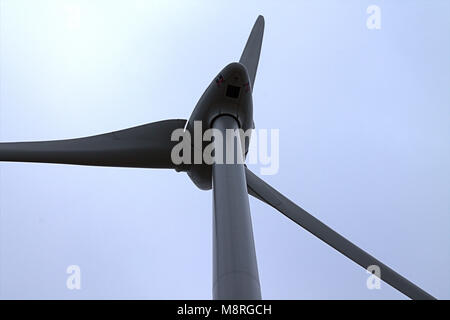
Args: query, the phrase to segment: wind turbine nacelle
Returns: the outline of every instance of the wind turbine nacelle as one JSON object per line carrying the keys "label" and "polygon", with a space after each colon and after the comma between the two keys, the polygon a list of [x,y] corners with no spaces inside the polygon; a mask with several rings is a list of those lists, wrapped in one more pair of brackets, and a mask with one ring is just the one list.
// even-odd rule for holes
{"label": "wind turbine nacelle", "polygon": [[[235,62],[229,64],[218,74],[205,91],[199,100],[187,124],[186,128],[192,137],[194,137],[194,121],[201,121],[202,137],[205,130],[212,128],[213,121],[219,116],[228,115],[234,117],[238,123],[240,129],[246,131],[254,128],[253,117],[252,89],[248,73],[246,68],[242,63]],[[211,166],[204,163],[200,164],[192,164],[188,172],[188,174],[192,180],[200,189],[207,190],[211,189],[212,185]],[[249,138],[242,142],[245,143],[245,154],[247,154],[249,145]],[[202,150],[208,144],[203,142]]]}
{"label": "wind turbine nacelle", "polygon": [[253,124],[253,111],[251,85],[249,79],[246,67],[238,62],[235,62],[228,65],[218,74],[205,91],[199,100],[187,124],[187,128],[193,135],[194,121],[202,121],[202,128],[206,130],[212,127],[213,120],[222,115],[228,115],[233,117],[239,122],[239,127],[245,130],[252,128]]}

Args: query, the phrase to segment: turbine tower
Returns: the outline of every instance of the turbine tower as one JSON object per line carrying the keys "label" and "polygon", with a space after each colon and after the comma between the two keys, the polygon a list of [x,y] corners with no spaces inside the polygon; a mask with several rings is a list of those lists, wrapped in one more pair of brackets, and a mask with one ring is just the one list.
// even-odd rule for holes
{"label": "turbine tower", "polygon": [[[239,160],[244,159],[250,143],[239,135],[228,137],[225,131],[242,129],[244,131],[254,128],[252,96],[262,43],[264,28],[264,17],[258,16],[239,61],[229,64],[219,72],[204,92],[194,109],[189,120],[175,119],[161,121],[109,133],[77,139],[29,142],[0,143],[0,161],[55,163],[63,164],[120,167],[171,169],[187,173],[196,186],[203,190],[213,190],[213,299],[261,299],[261,294],[249,204],[249,194],[266,203],[365,269],[375,265],[380,269],[380,278],[387,283],[412,299],[433,299],[435,298],[330,228],[284,196],[254,174]],[[196,162],[195,155],[203,154],[204,144],[199,147],[191,142],[187,145],[190,155],[183,154],[192,160],[175,164],[171,153],[178,142],[172,140],[172,133],[178,129],[192,137],[197,134],[195,128],[200,123],[203,130],[214,129],[225,137],[225,143],[220,144],[214,139],[216,157],[219,152],[225,158],[232,155],[232,163],[206,163],[203,158]],[[227,149],[226,145],[234,145],[234,149]]]}

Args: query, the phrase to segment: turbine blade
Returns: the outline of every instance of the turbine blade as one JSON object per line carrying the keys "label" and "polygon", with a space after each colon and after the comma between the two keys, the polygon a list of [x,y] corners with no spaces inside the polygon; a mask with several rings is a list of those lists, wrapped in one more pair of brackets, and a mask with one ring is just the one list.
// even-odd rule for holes
{"label": "turbine blade", "polygon": [[131,167],[154,168],[180,168],[174,165],[171,160],[171,151],[176,142],[171,142],[171,135],[174,130],[179,128],[183,129],[187,120],[176,120],[160,121],[109,133],[75,139],[49,141],[0,143],[0,161],[27,162],[53,163],[98,166]]}
{"label": "turbine blade", "polygon": [[264,31],[264,17],[260,15],[257,19],[254,25],[245,47],[240,59],[240,63],[246,66],[250,80],[252,90],[253,90],[257,69],[259,61],[262,43]]}
{"label": "turbine blade", "polygon": [[332,247],[365,269],[372,265],[377,265],[380,269],[380,278],[387,283],[412,299],[423,300],[435,299],[435,298],[378,260],[364,251],[301,208],[273,188],[258,177],[246,167],[246,175],[249,194],[263,201],[279,211],[287,217]]}

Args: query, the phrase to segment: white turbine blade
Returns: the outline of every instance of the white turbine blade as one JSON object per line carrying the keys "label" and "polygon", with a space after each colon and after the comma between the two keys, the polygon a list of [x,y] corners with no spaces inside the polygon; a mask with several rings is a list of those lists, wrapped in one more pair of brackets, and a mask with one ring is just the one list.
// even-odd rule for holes
{"label": "white turbine blade", "polygon": [[338,251],[367,270],[368,266],[377,265],[380,269],[380,278],[387,283],[412,299],[423,300],[430,300],[435,298],[399,274],[375,258],[364,251],[301,208],[273,188],[246,168],[246,175],[249,194],[270,205],[279,211],[287,217]]}
{"label": "white turbine blade", "polygon": [[171,151],[176,142],[171,142],[171,134],[175,129],[184,128],[186,120],[176,120],[161,121],[113,132],[88,137],[64,140],[29,142],[18,142],[0,143],[0,161],[27,162],[55,163],[81,165],[126,167],[161,168],[176,168],[171,159]]}
{"label": "white turbine blade", "polygon": [[264,17],[260,15],[257,19],[253,27],[239,62],[246,66],[248,74],[250,79],[251,85],[252,91],[253,89],[260,56],[264,31],[264,27],[265,23],[264,21]]}

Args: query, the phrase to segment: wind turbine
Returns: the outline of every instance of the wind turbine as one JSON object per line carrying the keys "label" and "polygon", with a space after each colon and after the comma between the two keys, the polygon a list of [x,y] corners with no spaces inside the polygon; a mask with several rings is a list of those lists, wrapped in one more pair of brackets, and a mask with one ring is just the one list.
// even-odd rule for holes
{"label": "wind turbine", "polygon": [[[198,102],[189,120],[175,119],[161,121],[109,133],[77,139],[31,142],[0,143],[0,161],[33,162],[99,166],[173,169],[187,173],[196,186],[203,190],[213,189],[213,299],[261,299],[261,294],[248,198],[249,194],[268,204],[317,237],[365,269],[374,265],[379,267],[381,279],[412,299],[436,299],[396,272],[349,241],[288,199],[253,173],[238,159],[243,158],[248,150],[248,141],[242,140],[239,135],[232,137],[237,146],[233,151],[233,163],[205,163],[205,161],[175,164],[170,155],[177,143],[171,139],[172,134],[177,128],[195,135],[195,123],[199,121],[205,130],[213,128],[226,135],[226,130],[234,129],[248,130],[254,128],[252,96],[262,43],[264,28],[264,18],[259,16],[254,25],[239,62],[229,64],[215,77]],[[224,147],[222,151],[224,156],[231,151]],[[196,152],[194,144],[189,143],[189,148]]]}

